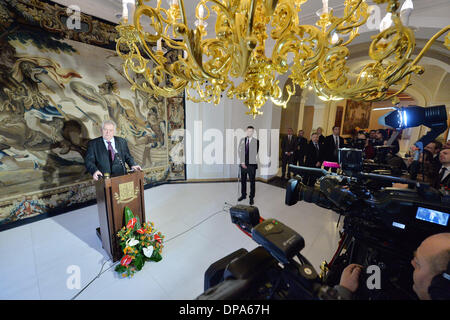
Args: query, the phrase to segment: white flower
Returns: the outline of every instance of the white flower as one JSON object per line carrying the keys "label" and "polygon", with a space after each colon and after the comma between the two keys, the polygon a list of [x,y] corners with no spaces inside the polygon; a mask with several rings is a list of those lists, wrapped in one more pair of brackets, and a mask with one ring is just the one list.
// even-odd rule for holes
{"label": "white flower", "polygon": [[134,246],[140,242],[134,238],[131,238],[126,241],[126,245],[130,247]]}
{"label": "white flower", "polygon": [[143,252],[146,257],[150,258],[152,255],[154,249],[153,246],[148,246],[150,247],[143,248]]}

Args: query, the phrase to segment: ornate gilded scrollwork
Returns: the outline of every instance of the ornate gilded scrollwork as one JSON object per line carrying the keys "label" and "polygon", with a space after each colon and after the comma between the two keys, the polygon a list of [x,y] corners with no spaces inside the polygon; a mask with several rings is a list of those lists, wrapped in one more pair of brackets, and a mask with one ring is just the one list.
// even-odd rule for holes
{"label": "ornate gilded scrollwork", "polygon": [[[410,83],[411,74],[423,73],[423,68],[417,65],[424,53],[438,37],[448,32],[448,26],[431,39],[416,59],[411,58],[415,45],[415,38],[411,29],[403,25],[399,17],[399,0],[375,0],[376,3],[387,3],[387,9],[392,15],[393,25],[373,38],[368,54],[372,60],[357,73],[352,73],[346,63],[350,54],[348,46],[358,35],[358,29],[367,22],[369,16],[368,5],[364,0],[344,0],[343,17],[336,17],[331,10],[322,12],[316,26],[300,24],[299,13],[306,0],[199,0],[196,9],[196,29],[188,28],[183,0],[171,4],[169,9],[162,8],[160,0],[152,7],[143,3],[150,0],[138,0],[132,25],[122,24],[117,27],[120,36],[117,40],[117,51],[124,60],[125,73],[135,89],[167,97],[176,95],[186,88],[188,99],[198,102],[210,102],[218,104],[225,91],[228,97],[242,100],[249,109],[247,113],[255,116],[262,113],[261,108],[269,98],[277,105],[285,107],[288,100],[295,92],[295,87],[312,86],[320,97],[325,100],[350,99],[368,101],[391,99],[406,89]],[[162,51],[154,50],[154,43],[163,40],[170,47],[185,53],[174,63],[168,64]],[[287,86],[287,96],[283,97],[277,76],[288,72],[293,86]],[[212,13],[216,13],[215,37],[207,39],[206,22]],[[273,27],[270,34],[275,43],[270,59],[266,56],[267,24]],[[140,22],[143,15],[150,19],[149,27],[153,32],[144,29]],[[400,86],[396,91],[387,90],[393,86]],[[445,45],[449,46],[450,41],[447,33]],[[242,81],[235,85],[236,78]]]}

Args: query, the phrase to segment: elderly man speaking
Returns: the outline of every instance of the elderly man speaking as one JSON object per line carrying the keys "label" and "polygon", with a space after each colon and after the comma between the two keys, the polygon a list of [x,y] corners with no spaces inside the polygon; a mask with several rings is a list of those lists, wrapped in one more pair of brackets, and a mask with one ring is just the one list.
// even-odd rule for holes
{"label": "elderly man speaking", "polygon": [[126,140],[120,137],[114,136],[116,127],[116,124],[111,120],[107,120],[102,123],[102,136],[90,141],[89,140],[87,152],[85,158],[85,165],[88,171],[93,177],[93,179],[97,181],[103,174],[108,173],[112,176],[122,175],[126,173],[125,162],[133,170],[142,170],[140,166],[137,165],[130,153],[127,142]]}

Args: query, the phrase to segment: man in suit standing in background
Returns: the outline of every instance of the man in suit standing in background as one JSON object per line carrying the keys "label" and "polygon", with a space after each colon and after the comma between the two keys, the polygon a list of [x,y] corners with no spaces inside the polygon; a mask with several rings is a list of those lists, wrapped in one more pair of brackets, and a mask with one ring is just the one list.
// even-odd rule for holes
{"label": "man in suit standing in background", "polygon": [[[311,134],[311,140],[308,144],[306,153],[306,157],[305,166],[315,168],[320,168],[324,159],[323,154],[324,156],[324,146],[319,143],[319,135],[315,132]],[[305,184],[309,186],[313,186],[315,182],[316,178],[314,175],[304,175]]]}
{"label": "man in suit standing in background", "polygon": [[325,138],[325,160],[332,162],[338,162],[338,152],[339,148],[343,148],[344,146],[344,140],[343,138],[339,136],[340,131],[340,127],[334,125],[333,130],[333,134]]}
{"label": "man in suit standing in background", "polygon": [[440,152],[439,156],[439,160],[441,164],[438,173],[432,186],[439,190],[442,187],[446,188],[450,187],[450,149],[444,149]]}
{"label": "man in suit standing in background", "polygon": [[246,199],[247,193],[247,174],[250,181],[250,199],[249,204],[252,205],[254,204],[255,191],[255,182],[257,166],[257,156],[259,149],[259,140],[253,137],[254,131],[254,126],[248,126],[246,132],[246,137],[242,139],[239,144],[240,173],[241,179],[241,196],[238,200],[238,202]]}
{"label": "man in suit standing in background", "polygon": [[[282,179],[286,179],[286,167],[290,164],[294,164],[296,147],[297,143],[296,138],[293,134],[293,130],[292,128],[288,128],[288,134],[287,136],[283,138],[281,145],[282,157]],[[289,179],[291,174],[289,168],[288,171]]]}
{"label": "man in suit standing in background", "polygon": [[125,162],[133,170],[142,170],[140,166],[136,164],[129,150],[128,145],[126,140],[120,137],[114,136],[116,128],[116,124],[111,120],[107,120],[102,123],[102,136],[89,141],[85,159],[85,165],[87,170],[96,182],[97,180],[106,173],[114,176],[126,174]]}
{"label": "man in suit standing in background", "polygon": [[300,166],[304,166],[305,161],[304,160],[306,153],[307,144],[307,140],[304,136],[304,132],[303,130],[299,130],[297,138],[297,143],[296,152],[295,157],[296,155],[296,164]]}

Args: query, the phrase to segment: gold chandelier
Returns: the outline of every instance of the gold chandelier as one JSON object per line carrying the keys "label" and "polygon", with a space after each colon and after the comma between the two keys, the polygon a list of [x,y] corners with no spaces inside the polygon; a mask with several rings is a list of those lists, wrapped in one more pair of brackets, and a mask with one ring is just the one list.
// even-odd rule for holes
{"label": "gold chandelier", "polygon": [[[187,98],[195,102],[219,103],[222,94],[226,93],[229,98],[239,98],[249,109],[248,114],[255,116],[262,113],[261,108],[269,98],[276,105],[285,107],[297,87],[311,86],[322,100],[334,100],[349,99],[367,101],[393,100],[409,86],[412,73],[421,74],[425,70],[417,64],[435,40],[446,33],[445,45],[450,49],[449,26],[445,27],[430,39],[413,61],[411,57],[415,47],[414,31],[401,23],[398,0],[373,0],[378,4],[387,3],[387,12],[392,16],[392,25],[373,37],[368,54],[372,61],[366,64],[359,73],[352,73],[346,63],[350,52],[347,46],[358,36],[358,28],[365,24],[369,16],[367,3],[363,0],[344,0],[344,12],[342,17],[336,17],[325,1],[316,25],[300,25],[299,20],[300,7],[308,0],[199,0],[195,12],[197,18],[194,29],[188,28],[184,0],[170,0],[169,9],[162,8],[161,0],[137,0],[132,23],[125,18],[117,27],[120,37],[117,41],[116,51],[124,61],[123,69],[133,88],[152,94],[167,97],[176,96],[186,89]],[[175,62],[168,61],[162,49],[161,41],[179,53]],[[213,11],[216,15],[215,36],[209,38],[205,27]],[[269,36],[276,42],[269,59],[266,55],[267,26],[273,27]],[[287,85],[285,95],[279,85],[278,76],[287,72],[293,86]],[[150,20],[145,29],[141,22],[142,16]],[[398,89],[388,91],[394,84]],[[154,2],[154,7],[143,3]]]}

